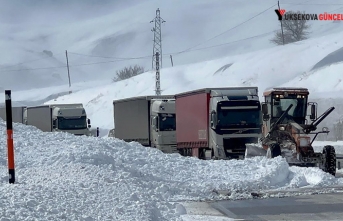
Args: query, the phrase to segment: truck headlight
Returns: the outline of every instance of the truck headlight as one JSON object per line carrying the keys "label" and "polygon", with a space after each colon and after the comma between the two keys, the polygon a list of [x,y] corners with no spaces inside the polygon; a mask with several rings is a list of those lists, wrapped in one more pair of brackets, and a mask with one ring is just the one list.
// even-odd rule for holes
{"label": "truck headlight", "polygon": [[310,146],[310,138],[306,137],[303,137],[299,138],[299,146],[302,147],[306,147]]}

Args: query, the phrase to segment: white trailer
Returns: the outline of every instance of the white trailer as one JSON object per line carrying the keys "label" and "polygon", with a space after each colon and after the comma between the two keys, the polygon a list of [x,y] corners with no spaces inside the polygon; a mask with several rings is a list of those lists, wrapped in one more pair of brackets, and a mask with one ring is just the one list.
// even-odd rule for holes
{"label": "white trailer", "polygon": [[[17,123],[23,123],[24,121],[23,117],[26,106],[22,106],[14,107],[12,105],[12,122]],[[1,106],[0,109],[0,118],[2,118],[5,122],[6,120],[6,108],[5,106]]]}
{"label": "white trailer", "polygon": [[23,123],[28,125],[32,125],[45,132],[62,131],[71,133],[75,135],[82,135],[91,136],[90,129],[91,128],[90,121],[87,117],[86,112],[82,104],[52,104],[48,105],[44,105],[38,106],[26,107],[24,111]]}

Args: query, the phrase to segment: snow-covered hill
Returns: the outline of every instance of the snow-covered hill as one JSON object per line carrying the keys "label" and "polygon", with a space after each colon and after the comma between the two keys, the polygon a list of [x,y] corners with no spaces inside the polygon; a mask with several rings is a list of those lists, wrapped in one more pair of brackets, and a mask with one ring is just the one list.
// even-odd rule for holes
{"label": "snow-covered hill", "polygon": [[[281,157],[269,160],[260,157],[237,161],[205,161],[190,157],[183,157],[177,154],[164,154],[156,149],[143,147],[136,143],[127,143],[113,138],[78,137],[65,133],[44,133],[30,126],[15,123],[14,128],[16,179],[16,184],[8,184],[7,154],[5,145],[7,136],[0,136],[0,175],[0,212],[2,220],[138,220],[143,221],[178,220],[187,215],[181,203],[187,200],[223,199],[212,190],[223,190],[232,192],[230,199],[252,198],[251,192],[270,190],[280,190],[303,187],[325,187],[335,185],[343,185],[343,179],[334,177],[316,168],[306,168],[290,167]],[[0,131],[4,134],[6,130],[5,122],[0,119]]]}
{"label": "snow-covered hill", "polygon": [[[11,1],[1,0],[0,17],[2,21],[0,25],[1,41],[0,48],[2,52],[0,71],[1,82],[0,87],[14,90],[27,89],[68,84],[65,50],[68,50],[71,78],[72,84],[82,81],[111,79],[117,70],[127,65],[139,64],[151,70],[151,63],[153,36],[151,29],[153,25],[150,21],[155,17],[156,9],[160,8],[162,18],[166,21],[162,26],[163,50],[163,67],[171,67],[170,54],[173,55],[174,65],[181,65],[235,55],[261,49],[273,47],[269,40],[273,35],[273,31],[280,29],[280,24],[274,11],[277,7],[277,0],[257,0],[253,2],[246,0],[196,0],[184,1],[180,0],[166,1],[154,0],[100,1],[87,0],[74,2],[64,0],[60,1]],[[299,1],[285,0],[281,2],[281,7],[287,10],[303,10],[309,13],[342,12],[342,0],[330,0],[324,4],[321,0],[305,1]],[[338,32],[342,30],[342,22],[324,21],[308,21],[312,24],[310,37],[316,37]]]}
{"label": "snow-covered hill", "polygon": [[[296,86],[309,88],[311,93],[310,98],[316,100],[321,97],[329,95],[335,99],[329,105],[336,105],[335,100],[343,107],[343,102],[332,95],[339,94],[343,90],[341,82],[342,77],[340,69],[343,65],[336,61],[331,64],[327,58],[326,64],[321,61],[329,55],[343,48],[343,42],[341,38],[343,32],[323,37],[296,43],[291,45],[281,46],[241,55],[187,65],[170,68],[165,68],[161,70],[161,87],[163,90],[163,94],[173,94],[190,90],[206,87],[245,86],[258,86],[260,90],[261,99],[263,99],[262,92],[267,88],[275,86]],[[84,105],[94,125],[106,130],[113,128],[113,111],[112,100],[142,95],[150,95],[154,94],[154,86],[155,76],[153,72],[148,72],[130,79],[115,83],[109,83],[83,90],[46,102],[47,103],[69,103],[82,102]],[[331,114],[330,122],[343,115],[342,108],[339,108]],[[328,99],[324,99],[325,103],[319,103],[319,114],[328,108]],[[16,95],[19,100],[22,95],[28,96],[28,94],[18,92]],[[318,63],[323,64],[315,70],[311,69]],[[325,121],[321,124],[327,126]]]}

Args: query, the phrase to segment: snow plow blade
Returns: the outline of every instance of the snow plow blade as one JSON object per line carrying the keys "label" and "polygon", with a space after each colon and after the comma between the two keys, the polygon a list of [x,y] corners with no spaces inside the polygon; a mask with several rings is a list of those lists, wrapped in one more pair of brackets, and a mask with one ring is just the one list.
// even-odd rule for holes
{"label": "snow plow blade", "polygon": [[258,156],[266,156],[267,152],[266,150],[259,146],[255,145],[246,145],[245,158],[250,158]]}

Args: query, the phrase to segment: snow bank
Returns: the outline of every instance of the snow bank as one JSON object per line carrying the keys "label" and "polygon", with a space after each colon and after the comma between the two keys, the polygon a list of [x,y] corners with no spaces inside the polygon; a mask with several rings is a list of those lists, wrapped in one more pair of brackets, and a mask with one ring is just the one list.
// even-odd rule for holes
{"label": "snow bank", "polygon": [[[1,193],[0,202],[1,207],[0,213],[3,220],[23,220],[27,219],[80,220],[178,220],[183,213],[178,206],[178,202],[190,200],[221,199],[213,190],[231,190],[231,199],[251,198],[251,191],[295,188],[296,187],[319,187],[343,184],[343,179],[337,179],[316,168],[300,168],[290,167],[283,159],[279,158],[268,160],[261,157],[238,161],[205,161],[176,154],[164,154],[157,149],[147,148],[135,143],[126,143],[117,139],[88,137],[79,137],[64,133],[44,133],[31,126],[14,124],[15,157],[17,182],[15,185],[8,184],[6,152],[6,136],[0,136],[1,149],[0,156],[0,189]],[[0,121],[0,130],[5,135],[5,121]]]}

